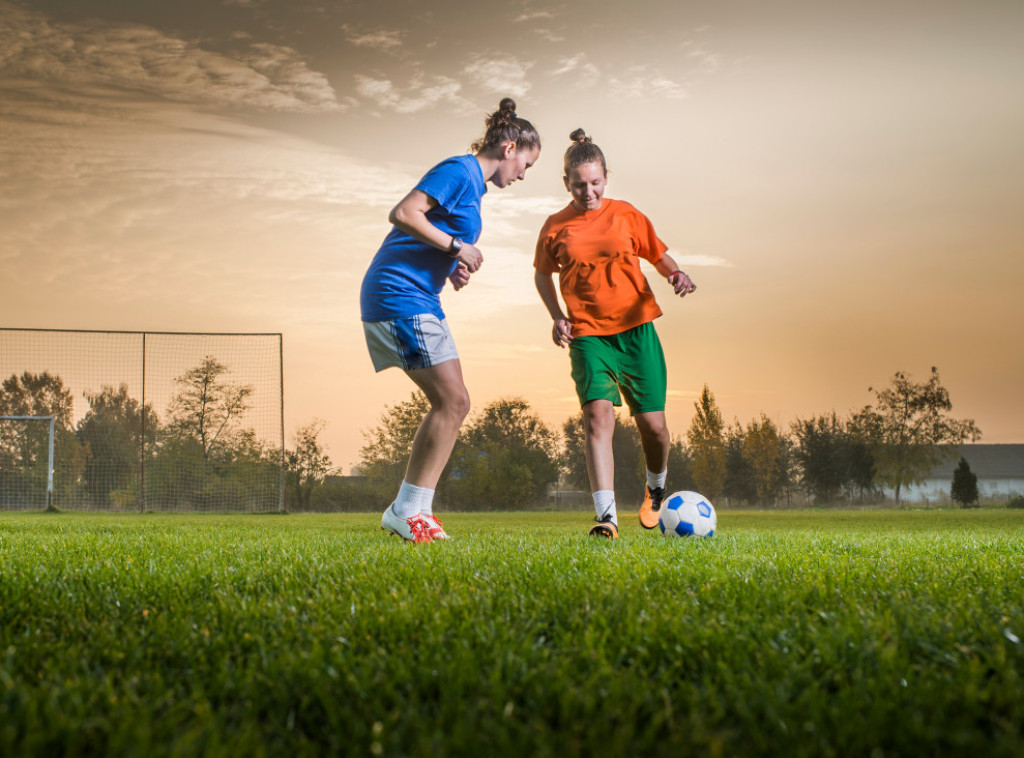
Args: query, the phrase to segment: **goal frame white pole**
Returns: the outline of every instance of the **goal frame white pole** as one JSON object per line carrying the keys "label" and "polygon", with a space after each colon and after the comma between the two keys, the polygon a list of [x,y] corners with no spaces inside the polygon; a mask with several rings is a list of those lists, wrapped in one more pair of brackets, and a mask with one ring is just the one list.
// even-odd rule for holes
{"label": "goal frame white pole", "polygon": [[53,510],[53,490],[54,468],[54,452],[55,418],[52,416],[26,416],[2,415],[0,420],[43,421],[48,421],[49,428],[48,449],[47,482],[47,510]]}

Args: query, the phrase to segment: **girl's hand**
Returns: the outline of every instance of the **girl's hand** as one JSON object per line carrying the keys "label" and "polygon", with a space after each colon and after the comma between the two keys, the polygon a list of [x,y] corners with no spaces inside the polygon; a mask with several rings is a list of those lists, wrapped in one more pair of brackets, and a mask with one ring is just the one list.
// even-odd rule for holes
{"label": "girl's hand", "polygon": [[555,319],[552,330],[552,335],[553,341],[557,346],[562,347],[569,345],[573,339],[571,332],[571,323],[567,318]]}
{"label": "girl's hand", "polygon": [[675,293],[681,297],[694,292],[696,290],[696,286],[688,276],[679,269],[667,277],[668,282],[672,285]]}
{"label": "girl's hand", "polygon": [[454,272],[448,277],[456,292],[468,284],[470,279],[470,273],[468,269],[463,263],[459,262]]}
{"label": "girl's hand", "polygon": [[467,269],[469,273],[475,273],[480,267],[483,261],[483,257],[480,250],[474,246],[467,243],[464,243],[456,259]]}

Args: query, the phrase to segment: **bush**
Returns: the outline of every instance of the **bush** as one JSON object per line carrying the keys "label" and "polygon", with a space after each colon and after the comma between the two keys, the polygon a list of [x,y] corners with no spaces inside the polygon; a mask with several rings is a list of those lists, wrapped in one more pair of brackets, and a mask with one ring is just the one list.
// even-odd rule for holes
{"label": "bush", "polygon": [[1024,509],[1024,496],[1020,495],[1016,495],[1008,501],[1006,507],[1012,509]]}

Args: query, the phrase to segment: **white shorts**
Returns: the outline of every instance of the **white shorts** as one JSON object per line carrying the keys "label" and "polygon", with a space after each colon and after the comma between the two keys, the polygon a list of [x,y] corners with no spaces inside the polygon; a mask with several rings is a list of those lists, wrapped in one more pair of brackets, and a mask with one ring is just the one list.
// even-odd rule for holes
{"label": "white shorts", "polygon": [[458,359],[458,353],[445,320],[430,314],[423,314],[406,318],[387,321],[363,322],[366,341],[374,367],[377,372],[393,366],[408,370],[427,368],[446,361]]}

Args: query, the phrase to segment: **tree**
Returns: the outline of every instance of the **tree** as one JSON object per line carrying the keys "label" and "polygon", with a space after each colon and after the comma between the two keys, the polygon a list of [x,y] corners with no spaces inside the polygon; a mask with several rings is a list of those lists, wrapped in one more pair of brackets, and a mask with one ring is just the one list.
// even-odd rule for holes
{"label": "tree", "polygon": [[364,432],[365,445],[361,448],[359,468],[380,498],[391,498],[398,491],[404,476],[413,440],[423,418],[430,408],[430,403],[425,394],[417,390],[411,394],[409,400],[385,408],[376,428]]}
{"label": "tree", "polygon": [[548,485],[558,480],[559,472],[555,435],[532,410],[527,402],[520,398],[498,400],[488,405],[466,425],[454,454],[451,472],[445,494],[448,501],[460,507],[476,509],[515,509],[534,504],[544,499]]}
{"label": "tree", "polygon": [[724,490],[726,478],[726,450],[723,420],[713,395],[705,384],[700,399],[694,403],[696,413],[691,422],[687,435],[691,460],[691,472],[695,485],[702,494],[714,501]]}
{"label": "tree", "polygon": [[837,498],[852,476],[851,446],[845,423],[833,413],[805,420],[798,419],[790,426],[796,441],[794,456],[799,467],[802,483],[807,493],[813,497],[816,503],[828,502]]}
{"label": "tree", "polygon": [[303,510],[308,510],[315,489],[322,484],[326,476],[331,473],[333,466],[319,437],[326,423],[321,419],[315,419],[307,425],[298,427],[293,436],[294,448],[286,453],[288,486],[297,507]]}
{"label": "tree", "polygon": [[199,444],[204,462],[209,463],[214,454],[229,452],[232,432],[236,423],[249,407],[248,400],[254,390],[251,385],[232,384],[222,378],[230,369],[211,356],[206,356],[201,364],[174,380],[180,389],[172,399],[168,413],[170,430],[184,438],[193,440]]}
{"label": "tree", "polygon": [[[48,372],[36,373],[26,371],[19,375],[13,374],[0,384],[0,415],[29,416],[49,416],[54,418],[54,490],[60,500],[65,502],[73,497],[85,463],[85,451],[77,441],[72,430],[73,400],[71,393],[61,378]],[[4,487],[17,492],[32,479],[34,470],[45,470],[48,457],[48,427],[40,423],[30,423],[13,432],[0,434],[0,474],[6,482]]]}
{"label": "tree", "polygon": [[977,475],[974,474],[965,458],[961,457],[952,479],[951,494],[952,499],[963,507],[967,507],[978,502],[979,494],[977,483]]}
{"label": "tree", "polygon": [[876,394],[877,406],[866,406],[854,416],[854,425],[858,435],[869,447],[874,459],[876,476],[881,483],[894,488],[896,503],[900,502],[901,491],[904,486],[920,482],[937,464],[954,456],[958,445],[979,439],[982,435],[972,419],[953,419],[949,414],[952,408],[948,392],[941,384],[937,368],[932,367],[929,381],[916,383],[900,371],[895,374],[889,387],[881,390],[868,389]]}
{"label": "tree", "polygon": [[724,439],[726,468],[722,493],[730,502],[749,503],[755,503],[757,499],[757,492],[756,481],[753,469],[748,460],[743,454],[743,445],[745,437],[745,431],[740,423],[736,421],[726,430]]}
{"label": "tree", "polygon": [[759,503],[764,506],[770,505],[778,498],[786,482],[786,443],[775,425],[763,412],[760,419],[751,421],[743,435],[741,455],[752,473],[755,491]]}
{"label": "tree", "polygon": [[[121,384],[116,388],[105,384],[99,393],[85,392],[90,407],[76,428],[77,439],[88,450],[82,479],[85,490],[94,506],[118,505],[127,506],[135,503],[140,495],[140,466],[143,453],[143,423],[141,403],[129,395],[127,385]],[[146,450],[152,451],[155,446],[159,421],[151,406],[147,404],[145,423]]]}

